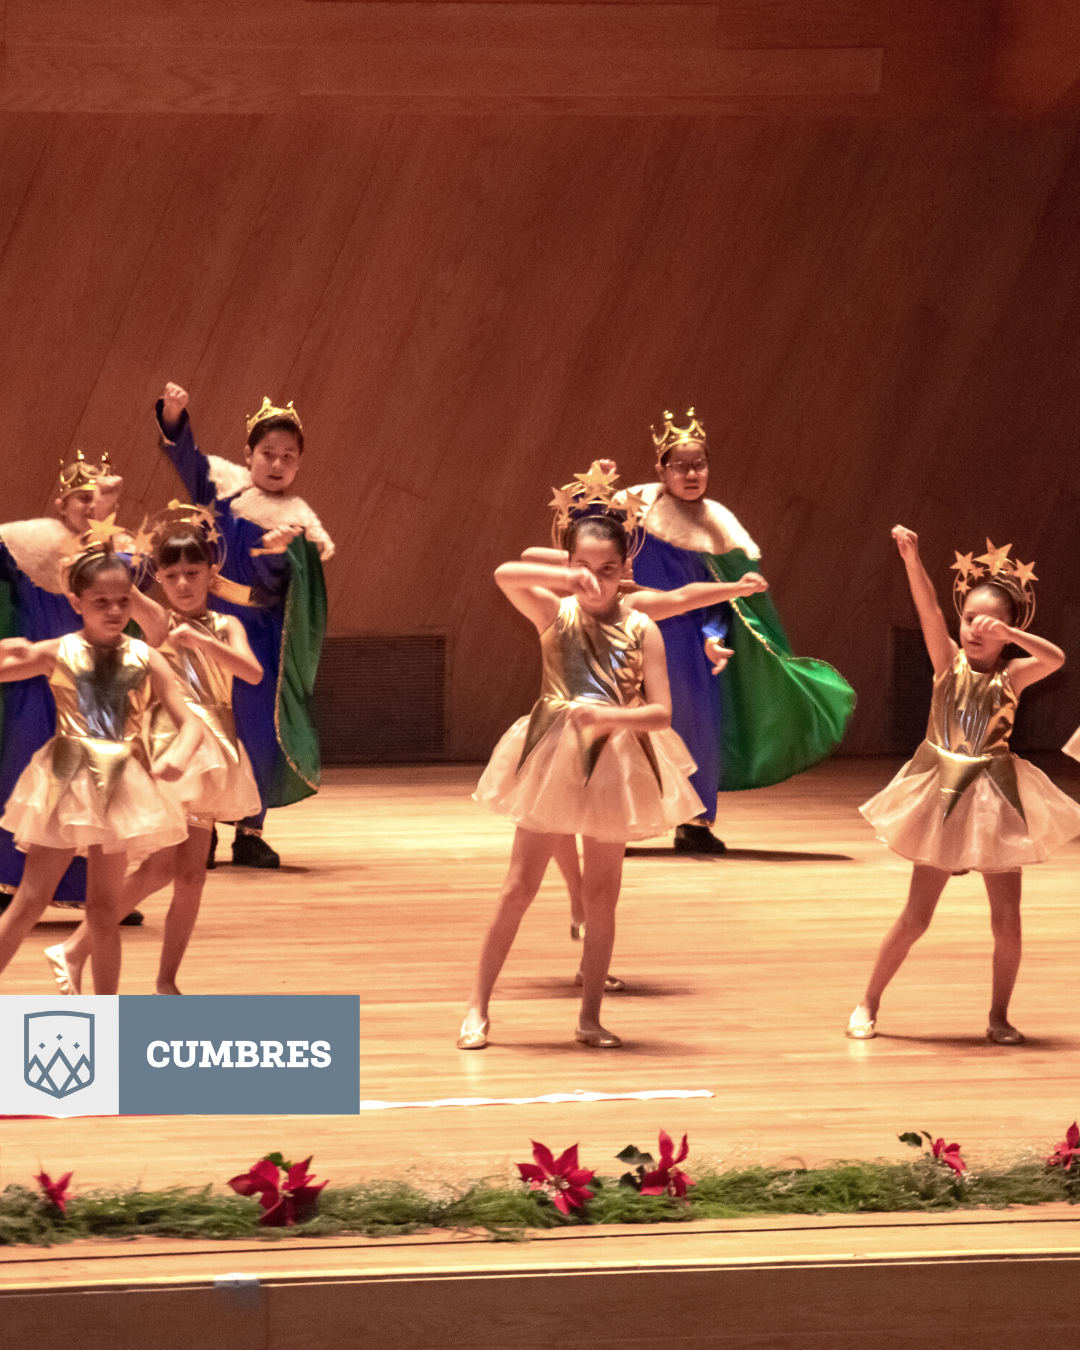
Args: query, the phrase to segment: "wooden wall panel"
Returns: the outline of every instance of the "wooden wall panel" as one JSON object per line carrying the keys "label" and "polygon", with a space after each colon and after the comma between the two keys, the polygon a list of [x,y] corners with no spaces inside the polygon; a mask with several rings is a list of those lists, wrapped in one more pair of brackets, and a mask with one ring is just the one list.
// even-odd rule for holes
{"label": "wooden wall panel", "polygon": [[[450,650],[450,757],[479,758],[536,693],[536,638],[493,588],[493,566],[547,534],[549,489],[602,453],[615,454],[632,481],[649,476],[647,428],[665,406],[697,405],[713,435],[716,492],[756,535],[797,650],[830,659],[854,681],[861,698],[848,749],[889,750],[888,630],[915,622],[887,529],[898,519],[922,532],[934,576],[945,582],[950,548],[978,546],[986,533],[1040,564],[1040,630],[1067,643],[1080,669],[1080,594],[1070,548],[1080,493],[1074,450],[1080,415],[1080,263],[1074,236],[1080,197],[1080,139],[1070,122],[837,118],[372,117],[344,110],[271,116],[1,115],[0,386],[5,408],[4,517],[47,510],[59,456],[109,447],[126,477],[126,516],[162,504],[176,489],[155,448],[149,408],[167,377],[189,385],[197,434],[209,450],[231,454],[242,442],[242,417],[266,395],[297,400],[310,438],[300,485],[340,545],[328,572],[334,633],[446,633]],[[1028,740],[1052,747],[1080,720],[1080,679],[1068,673],[1027,698]]]}

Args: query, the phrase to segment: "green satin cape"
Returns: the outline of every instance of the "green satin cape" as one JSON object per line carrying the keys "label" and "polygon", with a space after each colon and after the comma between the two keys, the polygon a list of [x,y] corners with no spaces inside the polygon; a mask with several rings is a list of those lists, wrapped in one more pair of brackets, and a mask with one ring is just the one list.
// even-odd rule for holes
{"label": "green satin cape", "polygon": [[[853,689],[833,666],[818,659],[794,656],[771,598],[766,592],[732,601],[733,618],[726,644],[736,652],[719,680],[721,703],[722,792],[755,788],[784,781],[821,761],[840,742],[857,700]],[[760,566],[739,548],[720,555],[700,555],[716,580],[731,582]]]}
{"label": "green satin cape", "polygon": [[318,548],[302,535],[291,542],[288,553],[292,570],[287,595],[278,675],[275,726],[280,751],[267,807],[285,806],[316,793],[321,775],[319,743],[314,723],[312,703],[314,683],[326,630],[327,602],[324,576]]}

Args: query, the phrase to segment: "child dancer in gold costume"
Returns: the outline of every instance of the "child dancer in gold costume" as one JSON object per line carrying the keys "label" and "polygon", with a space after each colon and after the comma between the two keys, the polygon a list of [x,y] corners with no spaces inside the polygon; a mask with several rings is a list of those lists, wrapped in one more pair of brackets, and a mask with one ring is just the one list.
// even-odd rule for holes
{"label": "child dancer in gold costume", "polygon": [[[167,610],[143,598],[138,618],[147,636],[167,660],[186,703],[203,728],[202,742],[179,780],[166,790],[182,804],[189,826],[187,840],[157,852],[126,880],[122,906],[126,912],[172,881],[173,895],[166,918],[156,993],[178,995],[177,975],[200,909],[212,828],[216,820],[238,820],[259,810],[259,795],[247,753],[237,735],[232,710],[233,676],[257,685],[263,675],[239,619],[207,609],[207,598],[218,577],[219,558],[214,556],[221,539],[208,509],[174,503],[140,531],[140,541],[152,547],[155,574],[168,602]],[[84,922],[67,942],[45,950],[62,993],[80,993],[83,966],[89,951],[89,931]],[[149,735],[155,761],[171,746],[179,731],[168,709],[159,702],[151,709]]]}
{"label": "child dancer in gold costume", "polygon": [[[988,553],[979,558],[957,554],[954,598],[960,617],[959,645],[949,634],[931,582],[919,557],[917,535],[899,525],[892,532],[902,556],[935,675],[928,735],[911,760],[884,790],[859,809],[887,845],[915,864],[907,904],[883,942],[862,1000],[851,1015],[846,1034],[853,1039],[873,1039],[881,996],[916,940],[926,931],[949,876],[973,870],[984,873],[994,939],[992,996],[987,1037],[996,1044],[1021,1044],[1024,1036],[1008,1021],[1008,1009],[1021,958],[1021,866],[1045,861],[1052,849],[1080,833],[1080,808],[1035,767],[1009,752],[1009,740],[1021,691],[1061,667],[1065,656],[1053,643],[1025,632],[1034,614],[1033,567],[1008,559],[1009,546],[997,549],[987,540]],[[1028,654],[1005,661],[1002,651],[1011,642]]]}
{"label": "child dancer in gold costume", "polygon": [[[88,858],[86,918],[96,994],[117,993],[120,971],[120,905],[128,857],[142,858],[183,841],[187,832],[183,810],[154,780],[178,781],[200,741],[199,723],[185,704],[164,659],[143,642],[123,635],[132,613],[132,574],[106,540],[79,554],[68,571],[71,604],[82,617],[83,628],[66,636],[34,643],[12,638],[0,644],[0,682],[46,676],[56,705],[57,734],[35,754],[17,782],[0,822],[27,855],[22,882],[0,924],[0,971],[5,968],[50,901],[72,858],[79,852]],[[180,732],[152,767],[142,739],[144,717],[152,698],[167,708]]]}
{"label": "child dancer in gold costume", "polygon": [[556,492],[555,544],[566,551],[567,562],[520,561],[504,563],[495,573],[497,584],[539,632],[543,662],[542,692],[530,716],[518,720],[500,740],[476,789],[476,798],[517,825],[510,866],[493,921],[484,940],[471,1001],[457,1043],[460,1049],[480,1049],[488,1044],[490,996],[525,913],[534,898],[556,848],[583,835],[582,900],[586,924],[581,973],[583,993],[575,1040],[596,1048],[618,1047],[622,1041],[599,1022],[614,940],[625,841],[655,836],[702,809],[689,780],[694,764],[671,724],[664,643],[653,620],[622,602],[619,589],[637,519],[637,504],[613,505],[613,473],[597,463],[572,486]]}

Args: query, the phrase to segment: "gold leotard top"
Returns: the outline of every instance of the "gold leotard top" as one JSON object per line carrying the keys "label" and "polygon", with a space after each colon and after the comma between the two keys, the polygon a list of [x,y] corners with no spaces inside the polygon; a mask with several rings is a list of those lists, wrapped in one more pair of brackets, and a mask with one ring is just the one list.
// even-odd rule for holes
{"label": "gold leotard top", "polygon": [[149,649],[143,641],[123,636],[116,647],[96,647],[85,640],[79,632],[62,637],[49,683],[56,705],[56,731],[52,752],[53,799],[58,799],[65,785],[82,767],[88,769],[91,781],[108,804],[129,758],[134,757],[145,769],[150,767],[141,734],[150,697]]}
{"label": "gold leotard top", "polygon": [[[573,596],[562,600],[555,620],[541,636],[542,678],[541,695],[532,710],[518,770],[550,728],[576,703],[596,703],[627,708],[644,705],[643,639],[650,620],[639,611],[630,611],[613,624],[602,623],[583,612]],[[587,783],[611,733],[589,728],[578,732],[584,776]],[[645,732],[636,735],[659,783],[659,768],[649,735]]]}
{"label": "gold leotard top", "polygon": [[[159,649],[177,679],[183,698],[216,738],[229,758],[236,764],[240,762],[238,742],[232,706],[233,675],[206,653],[195,649],[174,645],[168,636]],[[186,617],[170,610],[167,614],[169,635],[183,623],[227,644],[227,616],[209,611],[196,618]],[[155,760],[177,736],[177,729],[168,713],[160,704],[156,704],[151,712],[150,739]]]}
{"label": "gold leotard top", "polygon": [[1009,745],[1019,699],[1003,666],[983,673],[972,669],[962,648],[945,671],[935,678],[927,734],[907,769],[908,775],[939,768],[944,812],[946,819],[966,789],[985,771],[1020,815],[1024,815]]}

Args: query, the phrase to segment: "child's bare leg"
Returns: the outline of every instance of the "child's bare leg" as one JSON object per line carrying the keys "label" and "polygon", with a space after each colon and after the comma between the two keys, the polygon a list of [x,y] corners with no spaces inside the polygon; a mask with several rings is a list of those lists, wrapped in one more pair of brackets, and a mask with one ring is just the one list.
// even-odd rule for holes
{"label": "child's bare leg", "polygon": [[88,857],[85,920],[88,926],[91,963],[95,994],[116,994],[118,990],[122,955],[119,922],[127,911],[123,909],[124,887],[127,860],[125,852],[104,852],[99,844],[89,848]]}
{"label": "child's bare leg", "polygon": [[915,941],[924,934],[931,921],[941,894],[950,874],[934,867],[916,864],[913,869],[908,898],[905,907],[882,943],[862,1001],[852,1016],[852,1021],[860,1020],[856,1016],[861,1010],[866,1012],[868,1021],[876,1019],[881,997],[885,989],[902,964]]}
{"label": "child's bare leg", "polygon": [[558,836],[533,832],[518,827],[515,834],[509,870],[499,895],[496,913],[485,936],[469,1008],[463,1026],[463,1031],[477,1030],[488,1016],[488,1005],[493,988],[515,938],[522,918],[535,897],[552,855],[555,840]]}
{"label": "child's bare leg", "polygon": [[615,934],[615,913],[620,891],[623,859],[625,847],[623,843],[605,843],[585,836],[583,840],[584,860],[582,893],[586,922],[586,929],[582,962],[583,994],[578,1026],[582,1032],[601,1031],[600,1010],[612,954]]}
{"label": "child's bare leg", "polygon": [[50,903],[61,880],[74,855],[74,850],[61,850],[32,845],[27,851],[22,880],[8,908],[0,919],[0,972],[6,967]]}
{"label": "child's bare leg", "polygon": [[989,1017],[989,1028],[1015,1030],[1008,1021],[1008,1010],[1022,955],[1021,904],[1021,871],[983,874],[990,905],[992,934],[994,941],[992,974],[992,1002]]}
{"label": "child's bare leg", "polygon": [[555,841],[553,856],[566,885],[570,900],[572,924],[579,927],[585,920],[581,894],[581,874],[575,836],[565,835],[552,836]]}
{"label": "child's bare leg", "polygon": [[190,826],[187,839],[175,848],[173,897],[166,917],[163,943],[156,985],[157,994],[179,994],[176,978],[198,915],[205,879],[211,833],[209,829]]}
{"label": "child's bare leg", "polygon": [[[150,855],[124,883],[118,922],[147,898],[167,885],[174,875],[175,845]],[[85,917],[63,945],[65,957],[77,992],[81,992],[83,967],[90,954],[90,936],[88,924]]]}

